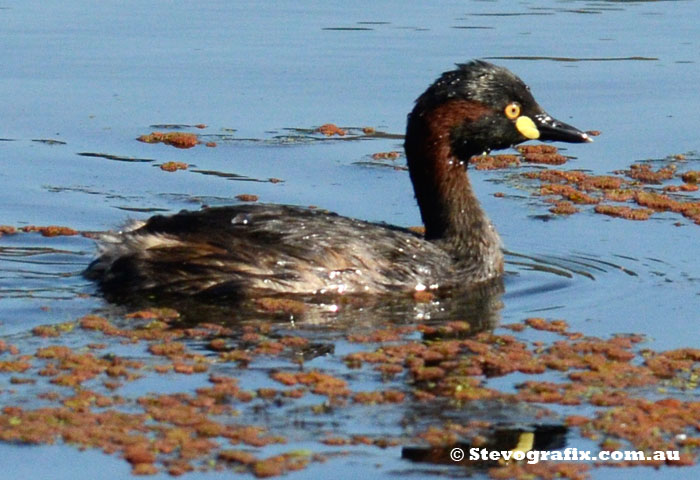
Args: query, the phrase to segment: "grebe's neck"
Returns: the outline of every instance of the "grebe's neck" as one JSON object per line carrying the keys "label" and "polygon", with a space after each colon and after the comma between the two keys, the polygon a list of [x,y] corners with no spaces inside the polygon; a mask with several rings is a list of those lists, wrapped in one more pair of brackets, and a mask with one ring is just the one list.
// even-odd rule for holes
{"label": "grebe's neck", "polygon": [[479,268],[486,277],[496,276],[501,272],[503,263],[499,237],[474,193],[466,172],[466,163],[471,156],[482,152],[470,151],[468,142],[459,143],[460,159],[456,157],[451,133],[455,127],[463,123],[477,120],[484,112],[484,107],[477,103],[458,100],[452,100],[427,111],[414,111],[409,117],[405,146],[407,160],[411,179],[426,231],[426,239],[439,243],[454,256],[456,261],[469,270]]}

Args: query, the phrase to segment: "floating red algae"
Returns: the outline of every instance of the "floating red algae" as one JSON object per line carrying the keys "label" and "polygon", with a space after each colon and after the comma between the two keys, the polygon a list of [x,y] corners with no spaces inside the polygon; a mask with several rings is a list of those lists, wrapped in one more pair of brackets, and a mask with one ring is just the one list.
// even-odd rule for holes
{"label": "floating red algae", "polygon": [[45,337],[43,338],[52,337],[59,337],[62,333],[71,331],[75,325],[71,322],[69,323],[49,325],[43,325],[35,327],[31,331],[34,336]]}
{"label": "floating red algae", "polygon": [[261,427],[245,425],[229,425],[221,435],[227,438],[231,444],[236,444],[243,443],[243,444],[255,447],[262,447],[273,444],[282,444],[286,443],[286,438],[276,435],[265,435],[266,429]]}
{"label": "floating red algae", "polygon": [[297,399],[303,397],[306,393],[305,389],[301,388],[295,388],[297,389],[292,389],[286,390],[282,392],[282,396],[289,398]]}
{"label": "floating red algae", "polygon": [[255,305],[263,311],[285,313],[299,315],[307,311],[308,308],[306,304],[298,300],[281,298],[267,297],[255,299]]}
{"label": "floating red algae", "polygon": [[[428,402],[440,397],[459,402],[484,399],[575,405],[583,402],[600,407],[601,416],[612,407],[626,408],[635,402],[633,389],[651,379],[650,385],[692,388],[692,380],[700,362],[700,349],[683,349],[665,352],[642,351],[643,365],[635,348],[640,336],[621,336],[608,339],[580,338],[561,320],[532,318],[510,327],[516,332],[528,327],[565,335],[567,339],[552,343],[524,342],[512,336],[489,333],[471,334],[471,324],[460,321],[413,326],[392,326],[354,335],[358,341],[378,343],[373,350],[358,351],[344,357],[347,367],[358,368],[369,363],[368,374],[375,370],[387,375],[405,374],[392,382],[408,381],[409,388],[353,392],[348,381],[321,371],[277,371],[269,377],[292,388],[257,388],[255,393],[241,390],[235,377],[211,374],[208,387],[196,389],[196,395],[185,393],[142,398],[127,405],[142,409],[141,421],[133,421],[133,414],[122,414],[124,425],[119,435],[115,434],[118,417],[95,419],[92,407],[109,408],[117,398],[85,390],[78,381],[64,383],[75,388],[73,397],[53,396],[65,411],[81,412],[86,428],[73,428],[74,416],[60,417],[61,426],[55,426],[53,412],[46,412],[41,421],[49,427],[46,432],[34,431],[39,422],[28,422],[29,413],[11,409],[0,414],[0,439],[25,437],[41,444],[58,438],[82,447],[97,447],[130,459],[134,469],[167,471],[176,476],[192,469],[229,468],[264,475],[277,471],[286,472],[303,467],[317,458],[309,454],[284,454],[288,457],[260,460],[257,451],[221,450],[220,440],[257,447],[285,441],[259,427],[219,423],[221,418],[232,419],[236,413],[233,404],[258,400],[254,408],[272,408],[283,402],[287,404],[311,391],[334,399],[338,408],[354,403],[374,405],[413,401]],[[214,362],[230,361],[220,356],[235,352],[249,361],[262,352],[277,355],[309,346],[309,339],[289,334],[272,324],[248,324],[231,328],[203,323],[193,327],[164,322],[154,311],[141,311],[120,322],[131,327],[121,330],[102,317],[86,316],[77,323],[90,335],[112,332],[132,341],[148,340],[147,348],[151,354],[172,356],[177,362],[168,369],[181,368],[193,372]],[[40,349],[26,361],[44,363],[50,376],[81,375],[80,371],[97,372],[96,381],[133,376],[143,366],[115,356],[94,357],[57,345]],[[488,378],[516,372],[539,373],[547,369],[571,372],[571,376],[560,375],[561,383],[532,380],[519,385],[517,395],[488,388]],[[661,424],[674,415],[658,416],[646,427],[660,430],[655,446],[669,446],[675,436],[692,429],[694,425],[674,420]],[[582,417],[566,422],[581,429],[584,434],[624,440],[622,447],[631,442],[613,432],[612,425],[594,423],[599,419]],[[187,339],[195,339],[216,352],[210,359],[197,360],[188,350]],[[396,444],[391,440],[360,437],[351,440],[339,439],[338,446],[361,443],[381,447]],[[679,411],[691,407],[683,402],[667,400],[649,408]],[[678,437],[676,444],[695,449],[692,436],[689,440]],[[28,430],[16,425],[11,433],[5,432],[5,426],[20,421]],[[0,340],[0,353],[9,352],[10,346]],[[91,429],[110,430],[109,421],[116,427],[108,432],[91,433]],[[684,464],[693,460],[686,454],[679,463]],[[601,448],[612,448],[614,442],[601,443]],[[228,364],[229,373],[239,370]],[[454,429],[453,441],[461,434]]]}
{"label": "floating red algae", "polygon": [[633,199],[635,195],[635,191],[631,189],[615,189],[613,190],[608,190],[604,192],[604,198],[607,200],[617,202],[626,202]]}
{"label": "floating red algae", "polygon": [[529,318],[524,321],[524,323],[534,329],[539,330],[561,333],[565,332],[568,328],[568,323],[563,320],[553,320],[549,321],[543,318]]}
{"label": "floating red algae", "polygon": [[580,209],[574,206],[572,202],[566,201],[559,201],[554,204],[554,206],[550,207],[549,211],[555,214],[562,215],[570,215],[576,213],[580,211]]}
{"label": "floating red algae", "polygon": [[[563,391],[566,386],[564,385],[560,385],[549,382],[528,381],[515,387],[519,390],[517,398],[522,401],[542,403],[558,403],[563,404],[564,396]],[[579,399],[574,405],[581,403]]]}
{"label": "floating red algae", "polygon": [[523,157],[523,160],[528,163],[546,164],[553,165],[560,165],[566,163],[567,159],[566,157],[558,153],[557,148],[550,145],[539,144],[535,145],[526,145],[518,146],[517,149]]}
{"label": "floating red algae", "polygon": [[372,154],[372,159],[375,160],[394,160],[398,159],[401,155],[400,152],[396,151],[391,151],[387,152],[380,152]]}
{"label": "floating red algae", "polygon": [[694,184],[700,183],[700,170],[695,170],[697,171],[691,171],[685,172],[681,175],[681,179],[685,182],[687,183]]}
{"label": "floating red algae", "polygon": [[695,364],[700,362],[700,349],[685,348],[685,349],[672,350],[660,353],[648,352],[644,352],[646,357],[644,363],[658,378],[670,379],[676,377],[679,371],[684,372],[690,372],[692,368]]}
{"label": "floating red algae", "polygon": [[[493,396],[496,392],[481,388],[470,381],[464,384],[464,379],[459,381],[463,385],[458,391],[451,387],[453,373],[456,368],[469,375],[500,376],[516,370],[531,373],[543,372],[544,368],[559,369],[585,369],[571,375],[572,380],[579,380],[583,383],[576,388],[568,387],[550,397],[549,401],[559,401],[564,404],[579,404],[587,395],[586,384],[624,387],[644,385],[657,382],[649,371],[627,364],[636,355],[628,350],[640,339],[633,337],[616,337],[607,341],[554,342],[558,347],[545,350],[536,356],[521,343],[505,337],[491,337],[479,335],[475,341],[469,339],[458,342],[449,342],[449,353],[444,355],[435,351],[434,346],[428,349],[419,350],[411,349],[419,355],[407,361],[414,380],[438,382],[432,391],[463,398],[476,398]],[[400,353],[398,346],[390,348],[382,347],[383,353],[367,352],[348,355],[345,360],[351,363],[367,361],[390,365],[391,357]],[[528,322],[533,326],[562,333],[575,339],[576,335],[568,334],[565,322],[548,322],[542,319],[532,319]],[[453,360],[463,346],[469,348],[474,354],[467,363]]]}
{"label": "floating red algae", "polygon": [[156,461],[156,456],[150,448],[148,443],[144,442],[144,443],[129,445],[125,450],[123,454],[124,458],[131,464],[152,464]]}
{"label": "floating red algae", "polygon": [[106,451],[111,452],[123,449],[128,445],[134,445],[138,440],[147,441],[141,434],[147,429],[142,425],[146,420],[145,415],[135,415],[109,411],[97,413],[82,409],[77,412],[65,407],[57,408],[42,408],[34,410],[25,410],[18,408],[10,410],[4,409],[0,417],[0,438],[4,441],[17,441],[34,444],[45,443],[54,443],[56,437],[60,437],[68,443],[73,443],[83,447],[99,447]]}
{"label": "floating red algae", "polygon": [[582,189],[587,191],[596,190],[619,190],[625,182],[621,178],[607,175],[600,175],[598,176],[585,176],[579,184]]}
{"label": "floating red algae", "polygon": [[363,334],[351,334],[347,336],[348,341],[355,343],[377,343],[397,341],[407,334],[415,331],[415,328],[410,326],[399,326],[401,327],[396,327],[372,331],[371,333]]}
{"label": "floating red algae", "polygon": [[247,366],[253,360],[253,356],[248,352],[244,350],[237,349],[233,349],[219,354],[219,359],[224,362],[238,362],[242,366]]}
{"label": "floating red algae", "polygon": [[371,404],[400,403],[405,399],[405,393],[394,390],[386,390],[384,391],[362,392],[357,392],[353,395],[352,399],[354,403]]}
{"label": "floating red algae", "polygon": [[636,335],[623,335],[604,340],[596,338],[586,338],[582,340],[571,343],[571,347],[574,351],[582,353],[598,353],[603,355],[608,359],[622,361],[631,361],[635,356],[634,352],[630,351],[635,344],[642,341],[643,337]]}
{"label": "floating red algae", "polygon": [[278,355],[285,350],[285,346],[280,342],[275,341],[271,340],[266,340],[259,343],[258,344],[254,351],[255,354],[260,355]]}
{"label": "floating red algae", "polygon": [[219,352],[222,351],[228,351],[229,347],[227,341],[222,338],[215,338],[210,341],[206,347],[210,350]]}
{"label": "floating red algae", "polygon": [[240,194],[235,196],[236,199],[243,202],[257,202],[259,199],[258,195],[252,194]]}
{"label": "floating red algae", "polygon": [[636,193],[634,200],[640,205],[659,211],[670,211],[681,214],[700,224],[700,202],[681,202],[673,199],[666,195],[650,192],[645,192],[641,191]]}
{"label": "floating red algae", "polygon": [[698,191],[700,188],[696,183],[685,183],[680,185],[675,185],[663,186],[663,190],[667,192],[691,192]]}
{"label": "floating red algae", "polygon": [[59,346],[39,348],[34,355],[38,358],[55,360],[52,362],[48,362],[45,368],[38,372],[41,375],[53,377],[51,383],[64,386],[74,387],[101,374],[105,374],[114,377],[120,377],[130,380],[138,377],[137,371],[142,367],[141,363],[114,356],[105,358],[97,358],[91,353],[77,353],[67,347]]}
{"label": "floating red algae", "polygon": [[285,385],[290,386],[296,385],[299,381],[296,374],[287,372],[276,372],[271,374],[271,378]]}
{"label": "floating red algae", "polygon": [[564,182],[572,184],[578,184],[588,177],[585,173],[578,171],[569,171],[554,169],[545,169],[547,170],[542,170],[526,172],[522,174],[525,178],[536,179],[549,183]]}
{"label": "floating red algae", "polygon": [[570,185],[554,184],[543,184],[540,188],[540,193],[543,195],[559,195],[568,200],[578,204],[597,204],[600,200],[576,189]]}
{"label": "floating red algae", "polygon": [[459,438],[459,433],[446,428],[439,428],[436,426],[429,426],[426,430],[420,433],[417,437],[434,447],[451,446],[456,444]]}
{"label": "floating red algae", "polygon": [[648,369],[631,365],[627,363],[605,360],[601,360],[595,356],[587,356],[591,370],[585,371],[577,371],[569,374],[569,379],[575,382],[579,382],[583,384],[619,388],[643,387],[658,383],[658,378],[653,375]]}
{"label": "floating red algae", "polygon": [[155,355],[162,356],[182,356],[185,352],[185,344],[180,342],[166,342],[168,343],[156,344],[151,344],[148,348],[149,352]]}
{"label": "floating red algae", "polygon": [[637,209],[624,206],[602,205],[596,205],[594,209],[595,212],[600,214],[632,220],[637,220],[639,221],[648,220],[655,210],[645,209]]}
{"label": "floating red algae", "polygon": [[[602,200],[617,202],[635,201],[638,205],[658,211],[670,211],[681,214],[700,226],[700,202],[674,199],[640,185],[648,183],[660,183],[675,177],[675,165],[666,165],[655,171],[647,164],[634,164],[630,169],[616,172],[625,174],[634,180],[627,180],[623,177],[612,175],[589,175],[581,171],[547,170],[530,171],[522,173],[523,177],[540,181],[540,195],[560,195],[564,200],[579,204],[597,204]],[[604,206],[600,206],[596,212],[633,220],[642,220],[647,218],[649,212],[643,210]],[[698,185],[689,182],[696,178],[695,171],[689,171],[685,177],[686,183],[679,185],[668,185],[663,187],[664,192],[691,192],[698,191]],[[558,203],[549,209],[554,214],[568,214],[577,213],[578,209],[566,203]],[[530,154],[539,154],[537,148]]]}
{"label": "floating red algae", "polygon": [[413,378],[417,381],[433,381],[438,380],[443,378],[446,374],[445,370],[439,367],[433,367],[417,366],[416,368],[412,368],[411,371]]}
{"label": "floating red algae", "polygon": [[332,135],[344,136],[346,135],[346,131],[331,123],[327,123],[320,126],[316,131],[326,136],[334,136]]}
{"label": "floating red algae", "polygon": [[36,379],[31,378],[27,378],[15,377],[14,376],[9,379],[10,384],[20,385],[25,384],[34,384],[36,383]]}
{"label": "floating red algae", "polygon": [[20,228],[20,230],[26,233],[33,232],[39,232],[43,236],[47,237],[64,236],[73,236],[78,234],[79,232],[71,228],[62,226],[37,226],[31,225]]}
{"label": "floating red algae", "polygon": [[327,437],[323,439],[320,442],[326,445],[335,446],[341,446],[350,445],[352,444],[351,440],[346,438],[340,437]]}
{"label": "floating red algae", "polygon": [[305,338],[297,336],[287,336],[280,338],[279,342],[286,347],[299,348],[307,347],[309,344],[309,340]]}
{"label": "floating red algae", "polygon": [[555,153],[528,153],[523,156],[524,161],[528,163],[542,164],[551,165],[561,165],[567,163],[567,158],[561,154]]}
{"label": "floating red algae", "polygon": [[168,328],[169,322],[177,318],[180,314],[171,309],[152,309],[132,313],[126,316],[128,319],[149,320],[146,324],[139,322],[132,322],[132,328],[126,329],[120,329],[104,318],[90,314],[80,319],[79,324],[81,328],[88,330],[97,330],[106,335],[123,337],[128,342],[137,342],[143,340],[150,340],[169,341],[177,337],[195,337],[208,334],[216,333],[217,329],[211,330],[203,328],[205,324],[201,324],[198,329],[190,329],[176,330]]}
{"label": "floating red algae", "polygon": [[579,171],[567,171],[554,169],[552,170],[544,170],[532,172],[526,172],[523,174],[526,178],[537,179],[543,182],[554,183],[566,183],[575,186],[584,191],[611,190],[620,189],[625,182],[621,178],[608,175],[598,175],[600,176],[589,175]]}
{"label": "floating red algae", "polygon": [[217,143],[212,141],[208,141],[210,142],[206,142],[205,145],[207,147],[212,148],[217,146]]}
{"label": "floating red algae", "polygon": [[[111,398],[85,390],[63,401],[64,406],[82,412],[81,423],[63,416],[59,422],[52,421],[51,416],[55,410],[44,410],[36,418],[42,420],[33,423],[26,420],[37,412],[29,412],[26,417],[22,410],[6,408],[0,416],[0,439],[7,440],[19,439],[33,443],[51,443],[55,437],[60,436],[67,442],[87,447],[95,446],[107,452],[121,451],[124,458],[132,464],[133,474],[150,474],[160,469],[156,464],[162,454],[178,452],[182,459],[164,458],[160,460],[170,474],[180,474],[193,469],[185,459],[205,457],[217,445],[205,439],[193,437],[190,430],[200,436],[211,437],[225,436],[235,442],[241,441],[256,446],[285,441],[278,436],[260,436],[261,430],[245,427],[227,428],[209,420],[197,412],[205,409],[214,413],[232,411],[226,404],[218,405],[215,399],[221,394],[229,394],[243,400],[245,392],[237,391],[235,379],[220,377],[211,377],[214,388],[198,390],[198,397],[194,398],[185,395],[163,396],[157,399],[139,401],[152,419],[147,427],[143,415],[135,416],[124,413],[122,418],[136,418],[141,432],[155,432],[160,438],[154,442],[146,437],[135,437],[132,430],[124,428],[118,436],[109,424],[101,428],[100,434],[90,433],[91,425],[108,421],[106,417],[97,417],[88,410],[92,405],[104,408],[113,404]],[[58,361],[56,372],[66,367],[74,369],[74,364],[86,359],[99,362],[108,360],[79,355],[64,346],[53,346],[38,350],[36,356],[47,361]],[[309,457],[305,460],[300,460],[300,454],[285,454],[285,472],[304,467]],[[97,330],[109,330],[109,323],[97,317],[83,319],[84,326]],[[298,337],[283,337],[284,344],[295,346],[301,345],[305,340]],[[5,429],[5,421],[19,428],[30,429],[27,433]],[[49,427],[44,433],[37,430],[34,426],[45,423]],[[224,454],[218,458],[232,460],[232,456]],[[157,344],[158,353],[173,353],[160,350],[162,344]],[[163,421],[177,426],[173,428],[164,426]],[[10,347],[3,343],[2,350],[9,351]],[[2,415],[14,415],[8,419]],[[174,436],[179,429],[182,433]]]}
{"label": "floating red algae", "polygon": [[520,145],[516,148],[520,153],[524,155],[531,154],[549,154],[558,153],[558,148],[552,145],[542,144],[536,144],[534,145]]}
{"label": "floating red algae", "polygon": [[258,388],[256,392],[257,393],[257,397],[260,398],[267,400],[272,400],[278,396],[279,392],[278,390],[270,388]]}
{"label": "floating red algae", "polygon": [[[484,375],[488,377],[502,376],[515,371],[521,371],[525,373],[540,373],[545,370],[537,361],[523,343],[518,342],[507,336],[489,336],[474,340],[451,341],[446,345],[440,341],[441,346],[446,348],[443,360],[435,367],[425,367],[431,357],[440,358],[430,354],[435,352],[435,345],[422,355],[423,359],[415,358],[410,360],[409,365],[412,375],[418,380],[426,380],[435,381],[444,377],[444,380],[436,385],[437,391],[441,391],[450,396],[455,393],[452,376],[453,372],[459,372],[459,376],[468,375]],[[461,362],[453,360],[459,352],[463,352],[465,348],[472,351],[473,355],[465,356]],[[480,389],[479,395],[493,396],[496,392],[486,389]],[[470,385],[470,390],[475,393],[474,385]],[[463,396],[469,392],[462,392]],[[463,382],[463,378],[457,382]]]}
{"label": "floating red algae", "polygon": [[257,457],[251,453],[246,451],[240,450],[221,450],[216,457],[220,460],[229,463],[236,463],[244,465],[251,465],[258,461]]}
{"label": "floating red algae", "polygon": [[161,170],[169,172],[174,172],[180,170],[187,170],[188,166],[188,164],[181,162],[170,161],[162,164],[159,167]]}
{"label": "floating red algae", "polygon": [[[681,450],[684,432],[695,427],[700,414],[700,402],[682,401],[675,399],[665,399],[654,401],[638,398],[630,398],[623,405],[614,407],[598,413],[595,418],[582,425],[582,433],[586,436],[591,436],[598,432],[627,441],[637,449],[648,451],[669,450]],[[687,464],[688,458],[684,457],[681,464]]]}
{"label": "floating red algae", "polygon": [[79,324],[82,329],[91,330],[96,330],[101,332],[107,335],[114,335],[119,334],[120,330],[110,322],[106,318],[95,315],[88,315],[83,317],[79,320]]}
{"label": "floating red algae", "polygon": [[468,163],[475,165],[476,170],[493,170],[509,168],[520,165],[520,160],[518,156],[509,154],[501,154],[499,155],[483,155],[473,156]]}
{"label": "floating red algae", "polygon": [[669,196],[652,192],[642,191],[637,191],[634,197],[635,201],[641,206],[649,207],[654,210],[663,211],[681,211],[681,203],[670,198]]}
{"label": "floating red algae", "polygon": [[15,360],[0,360],[0,372],[9,372],[20,373],[24,372],[29,369],[33,365],[28,361],[30,357],[24,357],[26,358]]}
{"label": "floating red algae", "polygon": [[137,140],[146,143],[164,143],[178,148],[187,149],[196,146],[199,142],[198,138],[196,134],[179,132],[172,132],[166,133],[158,132],[154,132],[147,135],[143,135],[137,138]]}
{"label": "floating red algae", "polygon": [[609,407],[612,406],[618,406],[626,404],[630,398],[629,394],[623,391],[608,391],[604,392],[598,392],[591,395],[588,402],[592,405],[600,407],[605,406]]}
{"label": "floating red algae", "polygon": [[5,235],[10,235],[15,234],[17,233],[17,229],[15,227],[8,225],[0,225],[0,236]]}
{"label": "floating red algae", "polygon": [[440,325],[434,333],[436,333],[441,336],[450,337],[454,336],[458,334],[465,334],[473,329],[472,328],[471,324],[465,321],[455,320],[457,321],[450,321]]}
{"label": "floating red algae", "polygon": [[657,171],[652,170],[648,164],[632,164],[629,170],[619,172],[625,174],[629,177],[640,181],[644,183],[658,184],[665,180],[671,179],[675,174],[676,168],[674,164],[659,168]]}
{"label": "floating red algae", "polygon": [[276,476],[292,471],[300,470],[306,467],[311,460],[311,454],[304,452],[293,452],[268,458],[257,462],[252,465],[252,472],[256,477],[261,478]]}
{"label": "floating red algae", "polygon": [[329,396],[346,396],[350,394],[346,381],[318,371],[314,370],[309,372],[290,373],[288,372],[274,372],[269,375],[272,379],[285,385],[292,386],[298,384],[308,385],[312,387],[312,392],[317,394]]}
{"label": "floating red algae", "polygon": [[142,310],[130,313],[125,316],[125,318],[132,319],[152,319],[173,320],[179,318],[180,316],[179,312],[171,308],[149,308],[151,309]]}
{"label": "floating red algae", "polygon": [[178,476],[183,475],[194,470],[194,467],[184,460],[175,459],[173,460],[167,460],[163,462],[164,465],[167,469],[168,474],[172,476]]}

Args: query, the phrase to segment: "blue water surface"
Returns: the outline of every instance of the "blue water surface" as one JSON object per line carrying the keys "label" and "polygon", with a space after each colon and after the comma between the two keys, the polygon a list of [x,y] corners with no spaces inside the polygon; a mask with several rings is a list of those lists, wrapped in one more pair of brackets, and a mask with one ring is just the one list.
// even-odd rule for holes
{"label": "blue water surface", "polygon": [[[509,67],[528,83],[540,104],[556,117],[580,127],[603,132],[592,144],[563,146],[561,151],[575,158],[566,166],[604,175],[636,163],[684,153],[688,169],[699,169],[700,1],[522,1],[372,2],[128,1],[116,2],[0,1],[0,225],[66,225],[81,231],[103,231],[161,212],[236,202],[235,194],[257,194],[263,202],[320,206],[348,216],[406,226],[421,224],[406,170],[368,165],[371,153],[403,149],[400,137],[320,141],[297,132],[331,122],[344,127],[369,127],[401,135],[414,100],[440,73],[475,57]],[[699,346],[700,227],[674,214],[657,214],[649,222],[631,222],[586,212],[564,219],[547,216],[547,205],[529,193],[528,186],[499,173],[471,171],[472,182],[509,251],[537,259],[568,272],[565,276],[508,265],[502,323],[516,322],[531,316],[566,319],[574,330],[601,337],[625,331],[644,334],[648,347],[660,350]],[[26,234],[0,237],[0,336],[21,343],[33,326],[74,320],[106,305],[91,283],[78,275],[95,255],[92,240],[81,237],[46,238]],[[127,463],[113,457],[63,446],[35,447],[0,444],[0,460],[10,478],[93,478],[108,470],[110,478],[131,478]],[[292,478],[390,478],[418,469],[400,458],[400,448],[372,449],[288,475]],[[138,136],[172,125],[206,124],[207,129],[185,128],[218,145],[182,150],[134,141]],[[640,478],[677,478],[678,470],[626,469]],[[189,163],[189,170],[167,174],[156,166],[169,160]],[[595,478],[618,478],[619,470],[594,470]],[[228,473],[189,474],[188,478],[230,478]],[[15,402],[10,394],[1,393],[0,405]],[[94,154],[106,154],[137,161],[111,160]],[[689,479],[698,472],[695,467],[681,472]],[[312,448],[304,440],[288,448]],[[446,470],[441,475],[463,475],[464,471]]]}

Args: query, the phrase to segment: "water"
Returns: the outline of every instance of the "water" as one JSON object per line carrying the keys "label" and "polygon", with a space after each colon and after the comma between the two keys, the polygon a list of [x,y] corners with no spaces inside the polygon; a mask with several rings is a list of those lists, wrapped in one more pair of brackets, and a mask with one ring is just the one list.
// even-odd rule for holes
{"label": "water", "polygon": [[[565,154],[577,157],[566,166],[602,175],[640,161],[686,153],[689,168],[698,169],[698,101],[700,1],[659,2],[571,1],[526,2],[486,1],[423,3],[271,2],[40,2],[0,2],[0,94],[0,183],[0,223],[12,226],[63,224],[81,231],[107,230],[157,212],[234,202],[235,194],[257,194],[263,202],[321,206],[345,215],[406,226],[421,224],[406,170],[366,166],[371,153],[403,149],[400,138],[310,141],[291,128],[309,129],[327,122],[353,127],[370,126],[387,133],[402,134],[413,100],[443,71],[471,58],[485,58],[512,69],[530,85],[536,98],[552,115],[579,127],[603,131],[593,144],[565,146]],[[500,321],[507,324],[531,316],[566,319],[575,330],[599,337],[621,332],[644,333],[649,347],[659,350],[697,346],[700,285],[697,225],[664,213],[647,222],[628,222],[587,212],[543,222],[548,207],[503,173],[470,172],[474,187],[511,253]],[[90,283],[78,275],[95,254],[91,239],[79,237],[45,238],[33,233],[0,237],[0,335],[13,343],[37,345],[27,333],[37,325],[67,322],[107,306]],[[68,447],[24,447],[1,444],[0,458],[17,466],[13,479],[50,473],[56,478],[93,478],[91,472],[117,464],[121,476],[129,476],[125,463],[95,452],[79,453]],[[394,447],[337,459],[292,475],[310,479],[351,465],[355,472],[389,477],[416,469]],[[201,124],[207,129],[187,129],[217,142],[217,147],[182,150],[137,142],[134,138],[158,129],[153,124]],[[332,335],[337,359],[315,360],[311,366],[341,371],[338,358],[352,349]],[[166,174],[155,165],[174,160],[190,164],[190,170]],[[644,478],[672,477],[668,469],[634,471]],[[373,378],[358,378],[365,391],[384,387]],[[147,162],[117,161],[85,153],[151,160]],[[307,437],[288,448],[321,448]],[[36,458],[64,459],[62,464],[36,463]],[[13,395],[3,392],[0,404],[14,404]],[[380,411],[369,410],[355,415],[378,418]],[[614,478],[615,473],[597,469],[593,475]],[[158,392],[157,382],[142,389]],[[352,420],[329,418],[344,426]]]}

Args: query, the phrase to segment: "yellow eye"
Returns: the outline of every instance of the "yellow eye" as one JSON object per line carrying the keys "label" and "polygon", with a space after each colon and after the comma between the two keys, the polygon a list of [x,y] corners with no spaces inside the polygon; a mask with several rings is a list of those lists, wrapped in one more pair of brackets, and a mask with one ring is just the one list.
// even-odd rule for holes
{"label": "yellow eye", "polygon": [[519,117],[521,112],[521,108],[519,104],[516,102],[512,102],[506,106],[504,112],[507,118],[513,120]]}

